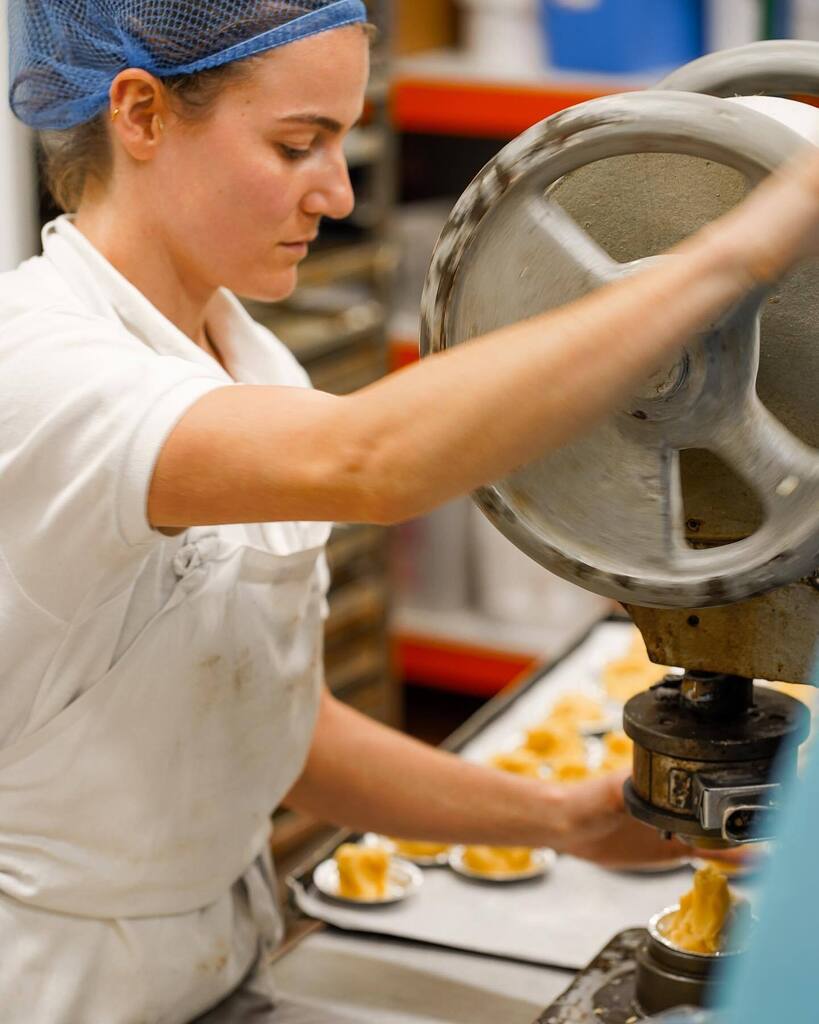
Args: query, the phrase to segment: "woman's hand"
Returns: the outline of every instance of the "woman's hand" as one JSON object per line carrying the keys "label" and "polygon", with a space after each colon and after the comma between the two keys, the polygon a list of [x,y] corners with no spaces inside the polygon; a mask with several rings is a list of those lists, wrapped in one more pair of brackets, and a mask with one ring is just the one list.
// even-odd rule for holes
{"label": "woman's hand", "polygon": [[[805,150],[774,173],[752,192],[746,200],[724,217],[705,228],[701,237],[712,239],[716,247],[724,249],[729,260],[738,260],[746,266],[752,283],[771,284],[801,260],[819,257],[819,149],[809,145]],[[696,235],[677,249],[683,254],[695,244]]]}
{"label": "woman's hand", "polygon": [[691,847],[676,839],[667,840],[657,831],[631,818],[625,811],[622,791],[628,772],[621,772],[566,788],[566,797],[569,813],[564,825],[565,842],[560,843],[560,851],[612,868],[626,868],[689,857],[693,854]]}
{"label": "woman's hand", "polygon": [[325,693],[313,744],[304,773],[285,803],[323,820],[358,831],[372,831],[412,839],[501,846],[549,847],[611,867],[633,866],[692,855],[692,850],[677,841],[664,841],[658,833],[630,819],[625,813],[622,791],[625,773],[569,785],[530,779],[472,763],[427,746],[372,721]]}

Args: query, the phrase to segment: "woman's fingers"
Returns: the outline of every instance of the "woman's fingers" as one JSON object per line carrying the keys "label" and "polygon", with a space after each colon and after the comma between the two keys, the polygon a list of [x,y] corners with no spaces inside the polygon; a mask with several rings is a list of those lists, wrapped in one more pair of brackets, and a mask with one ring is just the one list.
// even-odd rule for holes
{"label": "woman's fingers", "polygon": [[677,839],[667,840],[659,832],[626,815],[623,798],[623,785],[629,774],[624,771],[573,786],[569,792],[571,813],[561,851],[610,867],[629,867],[690,857],[692,850]]}
{"label": "woman's fingers", "polygon": [[677,839],[665,839],[661,833],[629,817],[623,812],[617,824],[604,836],[587,843],[582,843],[566,851],[575,856],[592,861],[608,868],[631,868],[690,858],[692,854],[691,848]]}

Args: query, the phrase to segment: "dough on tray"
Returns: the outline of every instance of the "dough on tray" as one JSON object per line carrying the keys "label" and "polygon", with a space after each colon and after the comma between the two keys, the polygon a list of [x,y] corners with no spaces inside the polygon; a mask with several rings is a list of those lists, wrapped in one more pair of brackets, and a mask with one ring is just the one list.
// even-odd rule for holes
{"label": "dough on tray", "polygon": [[550,719],[529,730],[526,735],[525,747],[536,754],[543,760],[551,763],[569,758],[585,758],[585,741],[574,724]]}
{"label": "dough on tray", "polygon": [[367,901],[383,899],[387,894],[388,877],[391,858],[389,853],[381,847],[367,847],[354,844],[344,844],[336,850],[335,859],[339,874],[339,896],[349,899]]}
{"label": "dough on tray", "polygon": [[510,847],[468,846],[464,849],[462,860],[464,864],[472,871],[479,874],[492,875],[506,875],[526,872],[532,868],[532,854],[530,848]]}
{"label": "dough on tray", "polygon": [[625,657],[612,661],[603,668],[602,677],[604,688],[611,699],[624,704],[632,697],[658,682],[671,670],[667,667],[653,664],[649,659],[645,643],[636,627],[629,651]]}
{"label": "dough on tray", "polygon": [[542,761],[534,751],[524,747],[512,751],[494,755],[489,762],[494,767],[506,772],[536,778],[541,777],[541,769]]}
{"label": "dough on tray", "polygon": [[451,845],[425,841],[406,840],[393,838],[390,840],[394,845],[397,854],[410,858],[434,858],[449,851]]}
{"label": "dough on tray", "polygon": [[593,773],[584,759],[575,759],[570,758],[556,762],[553,766],[553,776],[556,781],[567,783],[572,783],[586,780],[593,777]]}
{"label": "dough on tray", "polygon": [[604,751],[601,767],[602,773],[607,774],[625,769],[631,768],[633,761],[633,741],[622,731],[608,733],[603,739]]}
{"label": "dough on tray", "polygon": [[580,727],[587,725],[593,725],[604,720],[605,716],[604,708],[600,701],[579,692],[570,692],[563,695],[554,705],[548,717],[549,721],[560,721]]}

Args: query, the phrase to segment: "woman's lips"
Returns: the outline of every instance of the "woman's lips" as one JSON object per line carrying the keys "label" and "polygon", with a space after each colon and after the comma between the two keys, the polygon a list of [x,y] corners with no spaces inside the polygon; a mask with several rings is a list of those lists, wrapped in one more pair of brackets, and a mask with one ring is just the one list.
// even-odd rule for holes
{"label": "woman's lips", "polygon": [[312,239],[300,241],[280,243],[286,250],[299,257],[302,258],[306,257],[309,251],[310,242],[314,240]]}

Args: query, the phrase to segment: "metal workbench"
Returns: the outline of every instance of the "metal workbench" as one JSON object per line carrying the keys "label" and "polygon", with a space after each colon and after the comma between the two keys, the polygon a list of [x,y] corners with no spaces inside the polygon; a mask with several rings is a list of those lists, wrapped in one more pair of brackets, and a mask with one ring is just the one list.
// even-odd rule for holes
{"label": "metal workbench", "polygon": [[569,985],[573,976],[571,972],[440,948],[399,940],[359,935],[321,927],[286,952],[274,964],[275,978],[281,997],[370,1024],[534,1024],[545,1007]]}

